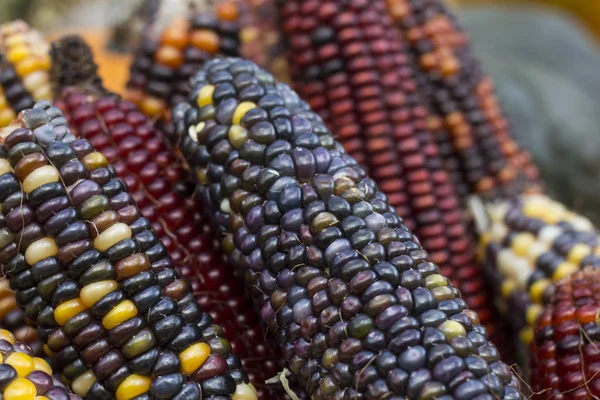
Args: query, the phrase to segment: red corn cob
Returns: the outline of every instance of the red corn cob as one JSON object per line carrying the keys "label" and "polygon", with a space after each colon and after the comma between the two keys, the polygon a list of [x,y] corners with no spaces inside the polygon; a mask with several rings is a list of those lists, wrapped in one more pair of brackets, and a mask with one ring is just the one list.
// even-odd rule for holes
{"label": "red corn cob", "polygon": [[553,300],[538,320],[535,332],[535,337],[531,347],[531,382],[534,400],[555,400],[596,399],[600,396],[600,330],[598,312],[600,308],[600,274],[597,270],[591,269],[577,273],[564,280],[559,284]]}
{"label": "red corn cob", "polygon": [[323,118],[350,154],[365,166],[411,229],[415,229],[424,246],[441,269],[462,291],[466,302],[478,312],[482,322],[495,340],[501,340],[497,330],[497,316],[479,266],[476,262],[473,239],[462,221],[462,213],[456,192],[445,170],[428,128],[436,128],[436,122],[418,96],[416,83],[402,45],[382,2],[357,1],[346,6],[330,1],[283,1],[279,3],[294,84],[299,92]]}
{"label": "red corn cob", "polygon": [[[74,134],[87,139],[100,151],[115,168],[119,176],[126,182],[144,217],[151,221],[156,232],[167,248],[176,264],[181,266],[180,273],[191,281],[198,303],[221,325],[235,352],[242,360],[252,382],[257,384],[259,398],[283,398],[282,394],[260,385],[279,371],[279,358],[277,350],[263,340],[263,334],[255,311],[244,297],[241,282],[233,277],[230,269],[223,261],[216,243],[199,212],[200,208],[193,196],[194,186],[186,179],[186,172],[177,154],[160,131],[130,102],[120,100],[97,86],[100,82],[96,74],[96,69],[90,50],[80,37],[65,37],[53,45],[52,54],[56,68],[53,74],[59,93],[56,104],[64,113]],[[76,82],[84,82],[83,88],[76,87]],[[85,82],[94,82],[91,86]]]}
{"label": "red corn cob", "polygon": [[491,79],[483,72],[479,63],[472,54],[467,38],[450,12],[441,0],[386,0],[387,8],[402,35],[410,55],[414,59],[413,68],[419,77],[420,89],[432,102],[435,111],[442,119],[450,135],[440,135],[436,137],[444,156],[450,160],[451,165],[459,165],[463,181],[471,188],[471,192],[486,196],[510,195],[524,191],[539,191],[538,171],[532,163],[529,154],[518,146],[512,135],[510,126],[499,105]]}

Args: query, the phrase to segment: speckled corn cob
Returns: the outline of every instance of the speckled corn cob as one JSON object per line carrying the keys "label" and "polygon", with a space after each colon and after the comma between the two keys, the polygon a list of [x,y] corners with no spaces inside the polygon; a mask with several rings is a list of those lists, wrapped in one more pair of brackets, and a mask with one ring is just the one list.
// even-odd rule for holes
{"label": "speckled corn cob", "polygon": [[80,400],[82,398],[69,392],[62,383],[52,376],[52,370],[48,363],[42,359],[34,356],[34,351],[27,345],[16,341],[15,336],[9,331],[1,329],[0,334],[0,396],[6,400]]}
{"label": "speckled corn cob", "polygon": [[600,325],[599,312],[600,306],[600,272],[590,268],[582,272],[578,272],[558,283],[556,292],[550,305],[546,308],[536,324],[535,335],[532,345],[531,375],[530,380],[534,394],[532,400],[556,400],[595,399],[600,396]]}
{"label": "speckled corn cob", "polygon": [[237,6],[231,2],[222,2],[214,12],[202,12],[192,15],[189,19],[173,21],[163,32],[154,32],[153,27],[149,27],[143,38],[132,65],[125,98],[134,103],[147,115],[153,118],[169,118],[169,107],[188,98],[190,92],[189,79],[203,63],[218,54],[237,55],[239,44],[237,19],[238,15]]}
{"label": "speckled corn cob", "polygon": [[225,336],[230,340],[234,353],[239,356],[252,382],[257,384],[259,398],[275,399],[278,394],[264,387],[265,380],[275,376],[279,369],[280,357],[275,346],[263,341],[263,332],[252,304],[244,298],[243,282],[234,277],[229,267],[224,263],[214,238],[199,212],[198,199],[193,198],[194,184],[187,181],[186,173],[178,156],[166,139],[134,105],[106,93],[101,84],[91,50],[79,36],[68,36],[52,44],[53,80],[57,82],[57,88],[65,88],[55,103],[63,112],[76,136],[89,140],[107,159],[127,185],[143,216],[149,220],[183,276],[189,279],[195,296],[204,311],[209,312],[217,324],[221,325]]}
{"label": "speckled corn cob", "polygon": [[460,289],[467,304],[476,311],[493,339],[502,339],[502,334],[494,337],[495,325],[499,322],[480,267],[476,262],[474,240],[463,223],[459,199],[443,165],[428,127],[428,111],[418,96],[416,83],[408,64],[402,45],[382,2],[359,1],[343,5],[335,1],[301,1],[285,0],[278,3],[289,56],[294,83],[300,94],[325,121],[349,154],[362,164],[388,198],[408,227],[417,234],[432,260],[451,281]]}
{"label": "speckled corn cob", "polygon": [[375,184],[333,138],[321,119],[285,85],[276,83],[273,77],[249,62],[237,59],[221,59],[208,62],[193,80],[194,91],[190,103],[178,105],[173,112],[177,133],[182,136],[181,145],[182,153],[195,170],[208,212],[222,240],[230,262],[245,276],[247,285],[252,288],[264,322],[277,336],[290,370],[314,399],[371,399],[394,398],[421,399],[494,399],[524,399],[507,365],[498,360],[498,351],[488,339],[476,313],[467,309],[457,290],[449,284]]}
{"label": "speckled corn cob", "polygon": [[25,22],[19,20],[0,25],[0,127],[6,126],[16,117],[16,113],[33,106],[35,100],[48,100],[52,97],[49,80],[50,59],[48,53],[49,47],[41,33],[29,27]]}
{"label": "speckled corn cob", "polygon": [[6,272],[28,317],[37,323],[39,337],[47,346],[75,393],[87,399],[114,399],[118,400],[170,398],[175,399],[255,399],[256,395],[237,357],[231,354],[231,345],[222,336],[222,331],[197,304],[187,281],[180,279],[166,248],[158,239],[147,219],[143,218],[133,199],[104,156],[85,139],[74,139],[60,111],[46,102],[39,102],[0,134],[3,140],[0,150],[0,198],[6,226],[2,232],[5,238],[12,236],[14,240],[5,240],[0,251],[0,261],[8,263]]}
{"label": "speckled corn cob", "polygon": [[491,79],[482,71],[479,63],[473,55],[466,36],[442,0],[385,0],[389,13],[396,23],[406,43],[416,71],[420,75],[421,91],[431,100],[436,112],[442,119],[450,135],[437,137],[443,155],[449,157],[451,164],[456,162],[451,158],[457,158],[462,178],[475,193],[489,197],[519,193],[523,191],[539,191],[538,171],[531,162],[529,154],[518,146],[512,135],[510,126],[499,105]]}
{"label": "speckled corn cob", "polygon": [[523,195],[516,199],[490,204],[488,208],[490,223],[488,229],[480,235],[480,256],[493,283],[498,290],[506,317],[525,345],[529,345],[534,336],[533,329],[536,320],[552,297],[555,291],[555,283],[586,266],[600,267],[600,244],[598,233],[593,227],[590,221],[567,210],[560,204],[542,195]]}

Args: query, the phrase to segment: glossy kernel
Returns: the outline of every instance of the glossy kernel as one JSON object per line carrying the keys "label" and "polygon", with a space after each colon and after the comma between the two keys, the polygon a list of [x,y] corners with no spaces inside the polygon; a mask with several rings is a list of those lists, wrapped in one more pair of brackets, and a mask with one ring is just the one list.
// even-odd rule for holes
{"label": "glossy kernel", "polygon": [[4,400],[34,400],[37,393],[35,386],[32,382],[24,378],[18,378],[11,382],[4,390]]}
{"label": "glossy kernel", "polygon": [[239,104],[234,111],[232,121],[233,125],[240,125],[241,121],[241,120],[246,113],[252,109],[257,108],[257,106],[255,103],[246,101]]}
{"label": "glossy kernel", "polygon": [[213,85],[205,85],[199,92],[197,98],[197,103],[199,107],[202,107],[207,105],[211,105],[213,102],[213,95],[215,88]]}
{"label": "glossy kernel", "polygon": [[206,343],[201,342],[193,344],[179,354],[179,358],[181,362],[181,366],[183,374],[189,375],[193,374],[206,360],[210,356],[211,352],[210,347]]}
{"label": "glossy kernel", "polygon": [[80,298],[82,303],[87,307],[91,307],[95,304],[102,298],[109,293],[114,291],[118,289],[118,283],[113,280],[109,280],[105,281],[101,281],[92,283],[83,287],[80,292]]}
{"label": "glossy kernel", "polygon": [[103,317],[102,323],[105,328],[109,330],[134,317],[137,315],[137,309],[133,302],[129,300],[125,300],[120,303],[107,314]]}
{"label": "glossy kernel", "polygon": [[19,377],[26,377],[30,373],[34,371],[35,367],[34,361],[32,357],[24,353],[19,352],[15,352],[10,355],[6,358],[5,363],[11,365],[16,371]]}
{"label": "glossy kernel", "polygon": [[91,388],[97,380],[97,379],[93,372],[90,370],[75,378],[71,384],[71,388],[74,393],[82,397],[85,397]]}
{"label": "glossy kernel", "polygon": [[26,193],[30,193],[39,187],[45,184],[56,182],[60,180],[59,174],[55,167],[51,165],[47,165],[39,168],[33,171],[24,179],[23,184],[23,189]]}
{"label": "glossy kernel", "polygon": [[33,265],[42,260],[51,257],[58,255],[58,248],[54,240],[46,237],[38,240],[29,245],[25,253],[25,259],[29,265]]}
{"label": "glossy kernel", "polygon": [[5,329],[0,329],[0,340],[5,340],[12,344],[15,344],[16,340],[14,334],[11,332]]}
{"label": "glossy kernel", "polygon": [[115,394],[117,400],[130,400],[138,396],[147,392],[150,388],[151,382],[150,378],[134,374],[132,374],[126,378],[119,386]]}
{"label": "glossy kernel", "polygon": [[126,239],[131,238],[132,234],[131,228],[127,224],[121,223],[116,223],[97,236],[94,240],[94,247],[100,251],[105,251],[114,245]]}
{"label": "glossy kernel", "polygon": [[81,302],[82,301],[78,298],[64,302],[54,309],[54,317],[56,322],[60,325],[64,325],[72,318],[86,309],[85,305]]}

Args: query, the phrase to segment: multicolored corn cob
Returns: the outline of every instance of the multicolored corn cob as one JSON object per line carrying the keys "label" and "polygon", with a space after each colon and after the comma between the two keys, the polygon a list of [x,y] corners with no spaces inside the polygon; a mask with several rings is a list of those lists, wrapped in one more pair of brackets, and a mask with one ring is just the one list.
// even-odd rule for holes
{"label": "multicolored corn cob", "polygon": [[468,309],[457,289],[450,285],[376,185],[334,139],[319,116],[288,87],[249,61],[229,58],[210,60],[194,78],[191,102],[178,105],[173,112],[176,131],[181,137],[181,151],[195,171],[206,206],[232,265],[246,277],[246,285],[252,289],[264,323],[277,335],[289,368],[313,399],[394,398],[421,399],[459,399],[483,398],[524,399],[508,366],[499,360],[498,351],[488,339],[476,313]]}
{"label": "multicolored corn cob", "polygon": [[600,242],[598,233],[593,227],[590,221],[569,211],[562,205],[542,195],[523,195],[515,199],[489,204],[488,209],[490,224],[480,237],[480,257],[484,263],[487,274],[498,292],[506,318],[515,331],[519,333],[522,342],[528,347],[534,337],[534,325],[555,292],[555,283],[571,275],[586,266],[600,267]]}
{"label": "multicolored corn cob", "polygon": [[217,55],[237,55],[239,44],[238,8],[235,3],[228,1],[219,4],[214,12],[210,11],[195,13],[186,20],[176,19],[163,32],[155,32],[152,26],[147,29],[133,63],[125,97],[139,107],[142,112],[153,118],[169,118],[169,108],[178,102],[186,100],[190,93],[189,79],[204,62]]}
{"label": "multicolored corn cob", "polygon": [[51,100],[51,92],[49,79],[50,59],[48,52],[49,48],[41,33],[28,26],[25,22],[19,20],[7,23],[0,26],[0,127],[6,126],[16,118],[16,113],[33,106],[35,100]]}
{"label": "multicolored corn cob", "polygon": [[540,317],[536,326],[535,337],[532,343],[531,375],[530,380],[533,392],[532,400],[592,400],[600,397],[600,321],[599,317],[600,303],[600,272],[591,268],[578,272],[559,283],[552,301]]}
{"label": "multicolored corn cob", "polygon": [[449,159],[449,165],[459,165],[460,175],[472,192],[489,198],[526,192],[539,191],[538,171],[531,162],[529,154],[518,146],[512,135],[510,126],[499,105],[491,79],[482,71],[469,46],[468,39],[442,0],[386,0],[387,9],[402,34],[415,70],[419,76],[420,90],[431,101],[435,111],[441,118],[450,135],[436,136],[442,155]]}
{"label": "multicolored corn cob", "polygon": [[0,330],[0,396],[6,400],[81,400],[81,397],[70,392],[59,380],[52,376],[53,372],[49,364],[41,358],[34,356],[34,351],[27,345],[16,341],[15,337],[12,332],[5,330]]}
{"label": "multicolored corn cob", "polygon": [[195,184],[187,180],[186,171],[176,153],[166,139],[132,103],[120,100],[103,90],[91,50],[79,36],[68,36],[52,44],[53,80],[59,83],[57,89],[64,88],[55,103],[63,112],[75,136],[85,138],[101,152],[114,167],[119,177],[125,181],[143,216],[148,219],[183,276],[189,279],[195,296],[204,311],[209,312],[217,324],[223,328],[224,336],[230,340],[234,353],[239,356],[252,382],[256,384],[260,398],[276,399],[279,394],[264,387],[264,381],[278,374],[281,358],[277,347],[263,340],[263,332],[256,312],[244,296],[243,282],[233,276],[232,271],[223,261],[215,240],[199,211],[200,203],[193,196]]}
{"label": "multicolored corn cob", "polygon": [[303,1],[285,0],[278,3],[294,85],[300,94],[323,119],[349,154],[362,164],[388,198],[408,227],[417,234],[432,260],[451,281],[460,289],[467,304],[478,313],[491,338],[500,340],[504,334],[494,335],[499,320],[493,305],[491,292],[487,290],[483,275],[475,257],[475,243],[462,219],[463,214],[458,196],[445,170],[430,132],[431,118],[417,91],[417,86],[399,36],[394,29],[383,2],[362,1],[343,4],[333,0],[317,1]]}
{"label": "multicolored corn cob", "polygon": [[188,282],[180,278],[165,246],[161,243],[148,220],[144,218],[116,171],[88,140],[74,139],[60,110],[47,102],[38,102],[33,108],[21,113],[14,124],[0,132],[0,201],[6,227],[2,229],[3,245],[0,251],[0,262],[7,263],[6,273],[27,316],[37,324],[38,334],[75,393],[87,399],[106,399],[129,400],[169,398],[179,400],[194,398],[256,400],[256,393],[221,330],[196,302]]}

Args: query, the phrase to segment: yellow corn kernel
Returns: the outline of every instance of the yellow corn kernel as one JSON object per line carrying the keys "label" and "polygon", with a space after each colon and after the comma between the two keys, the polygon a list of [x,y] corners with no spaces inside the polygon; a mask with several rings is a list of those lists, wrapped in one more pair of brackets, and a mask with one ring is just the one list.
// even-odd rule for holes
{"label": "yellow corn kernel", "polygon": [[147,392],[150,388],[151,382],[150,378],[134,374],[132,374],[126,378],[118,387],[116,393],[116,400],[129,400]]}
{"label": "yellow corn kernel", "polygon": [[25,353],[20,352],[16,352],[11,354],[6,358],[5,363],[10,365],[14,368],[17,373],[18,377],[26,377],[30,373],[34,371],[35,366],[34,361],[32,357]]}
{"label": "yellow corn kernel", "polygon": [[463,325],[456,321],[448,320],[439,325],[438,329],[445,335],[448,341],[460,336],[466,336],[466,331]]}
{"label": "yellow corn kernel", "polygon": [[197,98],[197,103],[199,107],[204,107],[202,106],[210,105],[214,102],[212,98],[215,88],[213,85],[207,85],[202,87],[202,88],[199,92]]}
{"label": "yellow corn kernel", "polygon": [[587,256],[592,253],[592,249],[589,245],[582,243],[577,243],[570,249],[567,255],[567,260],[575,264],[579,265],[583,259]]}
{"label": "yellow corn kernel", "polygon": [[49,55],[45,51],[40,57],[36,58],[36,67],[41,70],[47,71],[50,70],[51,64],[51,60]]}
{"label": "yellow corn kernel", "polygon": [[549,199],[545,196],[535,195],[527,196],[527,197],[524,203],[522,211],[527,216],[531,218],[541,218],[547,213],[549,203]]}
{"label": "yellow corn kernel", "polygon": [[504,298],[508,298],[516,288],[516,285],[513,279],[507,279],[502,283],[501,288],[501,293]]}
{"label": "yellow corn kernel", "polygon": [[544,309],[540,304],[532,304],[527,308],[526,313],[526,321],[527,325],[532,326],[534,326],[538,318],[542,313]]}
{"label": "yellow corn kernel", "polygon": [[558,265],[554,271],[551,279],[555,282],[559,281],[565,278],[578,271],[579,269],[578,265],[574,264],[570,262],[563,262]]}
{"label": "yellow corn kernel", "polygon": [[50,84],[46,83],[33,90],[32,93],[33,98],[37,101],[42,100],[51,100],[52,98],[52,89]]}
{"label": "yellow corn kernel", "polygon": [[33,265],[38,262],[44,259],[58,255],[58,248],[54,240],[51,238],[46,237],[38,240],[29,245],[25,252],[25,259],[29,265]]}
{"label": "yellow corn kernel", "polygon": [[0,159],[0,175],[4,175],[4,174],[13,172],[13,170],[9,162],[5,159]]}
{"label": "yellow corn kernel", "polygon": [[549,225],[543,227],[538,233],[539,240],[551,246],[558,236],[560,236],[564,231],[558,226]]}
{"label": "yellow corn kernel", "polygon": [[425,285],[427,289],[432,289],[437,287],[446,286],[447,286],[447,279],[443,276],[439,274],[434,274],[427,276],[425,279]]}
{"label": "yellow corn kernel", "polygon": [[0,127],[3,127],[8,125],[16,118],[16,114],[14,112],[11,108],[5,108],[0,111]]}
{"label": "yellow corn kernel", "polygon": [[15,46],[10,49],[6,54],[6,58],[10,63],[15,64],[16,64],[24,59],[29,55],[29,51],[27,47],[23,45],[18,45],[20,46]]}
{"label": "yellow corn kernel", "polygon": [[53,371],[49,364],[43,359],[39,357],[35,357],[33,358],[34,366],[36,371],[42,371],[48,374],[48,375],[52,375]]}
{"label": "yellow corn kernel", "polygon": [[94,282],[83,287],[80,292],[80,298],[82,302],[86,307],[90,308],[106,295],[118,289],[118,283],[113,280],[106,280],[104,281]]}
{"label": "yellow corn kernel", "polygon": [[23,181],[23,189],[26,193],[30,193],[37,188],[45,184],[51,183],[59,181],[59,173],[55,167],[51,165],[46,165],[32,171]]}
{"label": "yellow corn kernel", "polygon": [[511,248],[516,255],[521,256],[526,256],[530,246],[535,242],[535,236],[530,233],[518,233],[513,237],[511,244]]}
{"label": "yellow corn kernel", "polygon": [[600,246],[596,247],[594,251],[594,255],[600,257]]}
{"label": "yellow corn kernel", "polygon": [[527,252],[527,258],[530,263],[535,265],[539,257],[548,251],[548,246],[544,243],[539,241],[535,241],[529,248]]}
{"label": "yellow corn kernel", "polygon": [[190,346],[179,354],[179,358],[181,363],[182,372],[187,375],[193,374],[206,360],[210,356],[211,352],[210,347],[205,343],[200,342],[194,344]]}
{"label": "yellow corn kernel", "polygon": [[250,384],[241,383],[237,385],[236,390],[233,396],[232,395],[232,400],[258,400],[256,389]]}
{"label": "yellow corn kernel", "polygon": [[521,330],[519,334],[520,339],[524,344],[529,345],[532,341],[534,336],[533,329],[534,328],[529,327],[526,327]]}
{"label": "yellow corn kernel", "polygon": [[232,125],[229,130],[229,134],[228,136],[231,143],[234,148],[240,149],[243,145],[248,139],[248,131],[243,127],[239,125]]}
{"label": "yellow corn kernel", "polygon": [[488,207],[488,213],[492,222],[498,223],[502,223],[506,214],[508,210],[508,204],[507,204],[503,202],[502,203],[494,204]]}
{"label": "yellow corn kernel", "polygon": [[546,289],[551,285],[551,281],[548,279],[540,279],[532,284],[530,290],[529,288],[530,295],[532,302],[537,303],[541,303],[543,295]]}
{"label": "yellow corn kernel", "polygon": [[131,238],[132,234],[131,228],[127,224],[123,223],[116,223],[104,231],[94,239],[94,246],[97,250],[101,251],[105,251],[114,245],[124,240]]}
{"label": "yellow corn kernel", "polygon": [[0,340],[5,340],[10,343],[13,344],[15,344],[16,340],[14,334],[11,332],[5,329],[0,329]]}
{"label": "yellow corn kernel", "polygon": [[30,56],[15,64],[15,71],[20,77],[24,77],[29,74],[37,70],[38,68],[38,64],[37,60],[33,57]]}
{"label": "yellow corn kernel", "polygon": [[71,388],[75,394],[85,398],[88,392],[97,380],[95,375],[92,370],[88,370],[88,371],[75,378],[71,384]]}
{"label": "yellow corn kernel", "polygon": [[82,161],[86,168],[91,171],[100,168],[104,168],[108,166],[108,162],[105,156],[99,152],[95,151],[90,153],[83,157]]}
{"label": "yellow corn kernel", "polygon": [[35,385],[30,381],[24,378],[17,378],[10,383],[4,390],[4,400],[34,400],[36,396],[37,392]]}
{"label": "yellow corn kernel", "polygon": [[242,117],[251,109],[257,108],[257,105],[252,102],[246,101],[241,103],[236,107],[236,108],[233,115],[232,121],[233,125],[240,125]]}
{"label": "yellow corn kernel", "polygon": [[509,231],[507,227],[504,223],[494,223],[491,227],[490,232],[492,240],[499,242],[503,241],[507,235],[508,235]]}
{"label": "yellow corn kernel", "polygon": [[54,317],[56,322],[61,326],[67,323],[72,318],[86,309],[85,305],[81,301],[79,298],[76,298],[65,302],[56,307],[54,311]]}
{"label": "yellow corn kernel", "polygon": [[102,318],[102,323],[105,328],[109,330],[134,317],[137,315],[137,309],[133,302],[129,300],[125,300],[120,303],[107,314]]}
{"label": "yellow corn kernel", "polygon": [[145,96],[141,102],[139,106],[141,110],[144,114],[148,116],[153,117],[160,115],[166,112],[168,107],[165,102],[157,98],[150,96]]}

